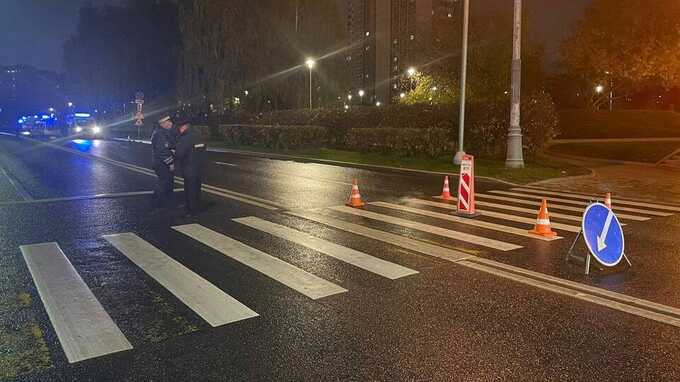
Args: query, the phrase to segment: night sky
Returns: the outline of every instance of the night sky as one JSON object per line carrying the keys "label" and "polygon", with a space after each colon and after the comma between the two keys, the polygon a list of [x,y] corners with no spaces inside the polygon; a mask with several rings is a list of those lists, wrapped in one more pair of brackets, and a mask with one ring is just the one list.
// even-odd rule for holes
{"label": "night sky", "polygon": [[[29,64],[39,68],[60,71],[62,67],[62,45],[69,35],[74,30],[79,7],[88,0],[0,0],[2,7],[0,13],[0,65],[21,64]],[[525,6],[530,7],[533,17],[529,26],[531,32],[544,37],[549,61],[556,59],[560,41],[572,27],[585,7],[592,0],[527,0]],[[96,5],[103,4],[118,4],[124,0],[89,0]],[[506,0],[510,5],[512,0]]]}

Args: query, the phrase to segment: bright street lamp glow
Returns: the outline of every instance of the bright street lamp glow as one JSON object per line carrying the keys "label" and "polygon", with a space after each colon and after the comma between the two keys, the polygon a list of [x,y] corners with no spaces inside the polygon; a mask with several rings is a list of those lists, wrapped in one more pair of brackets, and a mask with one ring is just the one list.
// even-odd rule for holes
{"label": "bright street lamp glow", "polygon": [[602,93],[604,89],[605,88],[601,85],[597,85],[599,86],[596,86],[595,91],[598,93]]}
{"label": "bright street lamp glow", "polygon": [[308,58],[305,63],[306,66],[310,69],[314,68],[316,61],[314,59],[310,58]]}
{"label": "bright street lamp glow", "polygon": [[365,91],[363,90],[359,90],[358,93],[359,96],[362,97],[365,95]]}
{"label": "bright street lamp glow", "polygon": [[400,98],[405,98],[406,94],[402,92],[400,95]]}
{"label": "bright street lamp glow", "polygon": [[381,102],[379,101],[377,101],[376,104],[377,107],[380,107],[381,106]]}
{"label": "bright street lamp glow", "polygon": [[351,101],[353,97],[351,94],[348,94],[347,97],[347,99]]}
{"label": "bright street lamp glow", "polygon": [[52,113],[56,110],[52,107],[51,107],[47,110],[51,113]]}
{"label": "bright street lamp glow", "polygon": [[68,107],[73,107],[73,103],[72,102],[68,102]]}
{"label": "bright street lamp glow", "polygon": [[416,69],[413,67],[411,67],[407,69],[407,74],[410,76],[414,76],[412,75],[416,74]]}
{"label": "bright street lamp glow", "polygon": [[432,91],[437,91],[438,89],[435,85],[433,88],[432,86]]}

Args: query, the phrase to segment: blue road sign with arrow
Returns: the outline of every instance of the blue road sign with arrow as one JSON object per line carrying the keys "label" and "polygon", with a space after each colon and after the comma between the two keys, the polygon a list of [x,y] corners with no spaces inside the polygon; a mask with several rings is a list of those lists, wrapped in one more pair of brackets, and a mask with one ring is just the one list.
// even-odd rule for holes
{"label": "blue road sign with arrow", "polygon": [[623,231],[620,223],[614,212],[602,203],[593,203],[587,207],[584,213],[582,223],[582,228],[585,241],[590,252],[595,259],[604,266],[611,267],[616,266],[624,256],[625,246]]}

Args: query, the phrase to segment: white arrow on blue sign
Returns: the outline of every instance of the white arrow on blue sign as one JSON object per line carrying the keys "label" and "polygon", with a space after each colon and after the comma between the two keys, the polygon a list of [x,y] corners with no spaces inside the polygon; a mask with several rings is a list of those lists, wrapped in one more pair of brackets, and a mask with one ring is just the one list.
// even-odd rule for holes
{"label": "white arrow on blue sign", "polygon": [[590,252],[596,260],[605,266],[610,267],[616,266],[624,256],[625,246],[623,231],[620,223],[614,212],[602,203],[593,203],[587,207],[583,215],[582,226],[585,241]]}

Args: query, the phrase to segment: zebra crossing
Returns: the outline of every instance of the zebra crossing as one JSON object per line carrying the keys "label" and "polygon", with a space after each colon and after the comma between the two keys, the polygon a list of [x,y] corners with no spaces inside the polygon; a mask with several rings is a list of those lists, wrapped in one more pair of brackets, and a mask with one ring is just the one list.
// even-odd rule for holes
{"label": "zebra crossing", "polygon": [[[548,244],[580,231],[577,222],[587,200],[594,200],[593,196],[528,188],[515,188],[510,191],[496,190],[477,195],[481,216],[473,220],[454,216],[456,206],[443,200],[407,198],[395,203],[378,201],[369,203],[365,209],[336,206],[306,211],[300,210],[273,213],[267,218],[250,216],[232,219],[237,226],[286,241],[335,259],[352,268],[373,274],[392,282],[404,278],[417,278],[420,271],[382,258],[379,253],[368,253],[321,238],[310,232],[309,224],[321,226],[406,250],[405,252],[447,261],[490,273],[506,272],[509,267],[476,256],[481,250],[510,254],[535,242]],[[132,345],[93,294],[57,243],[42,243],[19,247],[67,360],[72,363],[132,349]],[[212,327],[217,327],[262,316],[243,301],[239,301],[146,240],[143,234],[124,232],[102,236],[104,240],[121,255],[128,259]],[[188,224],[172,227],[173,234],[179,238],[202,244],[215,256],[222,256],[234,261],[308,298],[310,302],[351,292],[341,280],[332,282],[281,259],[276,252],[257,249],[231,236],[200,224]],[[617,200],[614,209],[628,212],[622,217],[632,222],[672,216],[680,207],[639,201]],[[556,202],[549,207],[567,212],[551,213],[553,227],[563,236],[551,239],[529,234],[537,211],[525,206],[538,206],[541,198]],[[513,269],[514,275],[500,276],[542,288],[553,279],[539,283],[526,280]],[[306,224],[294,227],[277,222],[275,218],[286,217]],[[423,234],[438,237],[440,241],[432,242],[418,237]]]}

